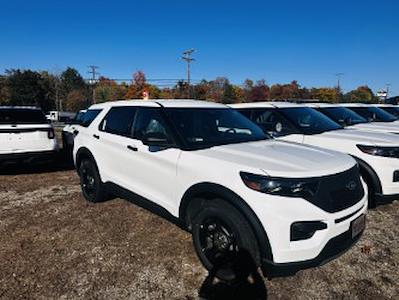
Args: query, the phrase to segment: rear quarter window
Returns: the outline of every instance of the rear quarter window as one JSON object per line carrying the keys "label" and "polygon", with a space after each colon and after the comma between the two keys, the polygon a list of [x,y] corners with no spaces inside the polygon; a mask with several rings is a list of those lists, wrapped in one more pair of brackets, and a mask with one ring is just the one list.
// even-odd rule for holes
{"label": "rear quarter window", "polygon": [[252,110],[250,109],[237,109],[237,111],[241,113],[243,115],[249,119],[251,119],[252,115]]}
{"label": "rear quarter window", "polygon": [[86,127],[90,126],[90,125],[99,114],[102,110],[100,109],[89,109],[91,110],[87,110],[87,111],[84,115],[80,124],[81,126]]}

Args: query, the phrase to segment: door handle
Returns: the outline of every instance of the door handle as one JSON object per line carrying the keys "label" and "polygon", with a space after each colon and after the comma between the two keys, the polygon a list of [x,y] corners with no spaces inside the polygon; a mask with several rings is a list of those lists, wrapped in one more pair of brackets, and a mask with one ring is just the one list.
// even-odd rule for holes
{"label": "door handle", "polygon": [[128,145],[127,147],[128,149],[133,151],[136,152],[138,151],[138,148],[134,146]]}
{"label": "door handle", "polygon": [[100,139],[100,136],[95,134],[93,134],[93,137],[97,139]]}

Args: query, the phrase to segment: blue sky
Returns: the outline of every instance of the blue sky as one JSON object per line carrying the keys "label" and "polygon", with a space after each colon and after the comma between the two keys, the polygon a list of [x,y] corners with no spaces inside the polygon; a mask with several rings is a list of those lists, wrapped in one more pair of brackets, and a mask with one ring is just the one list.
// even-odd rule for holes
{"label": "blue sky", "polygon": [[93,64],[100,66],[100,74],[112,78],[130,78],[134,70],[143,70],[149,78],[185,78],[185,64],[180,60],[181,52],[189,47],[197,49],[191,75],[196,79],[212,79],[218,76],[225,76],[235,83],[240,83],[246,78],[259,79],[264,78],[269,84],[288,82],[295,79],[305,86],[332,86],[336,84],[335,73],[343,72],[342,85],[345,91],[366,83],[376,91],[390,82],[392,92],[399,95],[399,25],[397,20],[399,13],[399,1],[394,0],[300,1],[241,1],[209,0],[193,1],[188,0],[152,1],[56,1],[40,1],[0,0],[0,73],[9,68],[27,68],[54,71],[70,66],[75,67],[86,77],[87,66]]}

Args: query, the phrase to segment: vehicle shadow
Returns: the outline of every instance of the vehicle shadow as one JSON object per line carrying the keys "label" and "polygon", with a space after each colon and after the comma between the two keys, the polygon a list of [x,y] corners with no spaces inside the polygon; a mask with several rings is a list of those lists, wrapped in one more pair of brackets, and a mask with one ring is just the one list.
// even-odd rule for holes
{"label": "vehicle shadow", "polygon": [[229,299],[233,300],[235,299],[256,300],[267,299],[267,289],[262,276],[260,274],[258,269],[249,252],[243,249],[238,254],[233,266],[233,270],[236,275],[235,279],[229,281],[225,281],[217,279],[216,275],[218,271],[216,267],[210,271],[199,290],[199,298],[204,300],[223,299]]}
{"label": "vehicle shadow", "polygon": [[73,170],[74,168],[73,162],[69,154],[63,151],[61,151],[49,157],[44,161],[21,162],[17,163],[16,162],[8,163],[6,162],[0,165],[0,175],[17,175],[30,174],[49,173],[53,172]]}

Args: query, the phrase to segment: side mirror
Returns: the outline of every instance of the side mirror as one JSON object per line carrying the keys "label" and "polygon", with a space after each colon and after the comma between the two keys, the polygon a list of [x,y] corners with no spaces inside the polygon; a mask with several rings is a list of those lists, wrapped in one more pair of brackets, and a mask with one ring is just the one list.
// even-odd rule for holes
{"label": "side mirror", "polygon": [[259,126],[265,134],[269,135],[273,137],[276,135],[275,132],[275,126],[272,125],[274,124],[268,123],[266,124],[259,124]]}
{"label": "side mirror", "polygon": [[352,121],[350,117],[346,117],[342,120],[338,120],[340,121],[338,122],[341,126],[345,126],[344,127],[352,124]]}
{"label": "side mirror", "polygon": [[171,143],[166,135],[166,134],[159,132],[152,132],[145,134],[143,138],[143,144],[148,146],[152,146],[165,147],[170,146]]}

